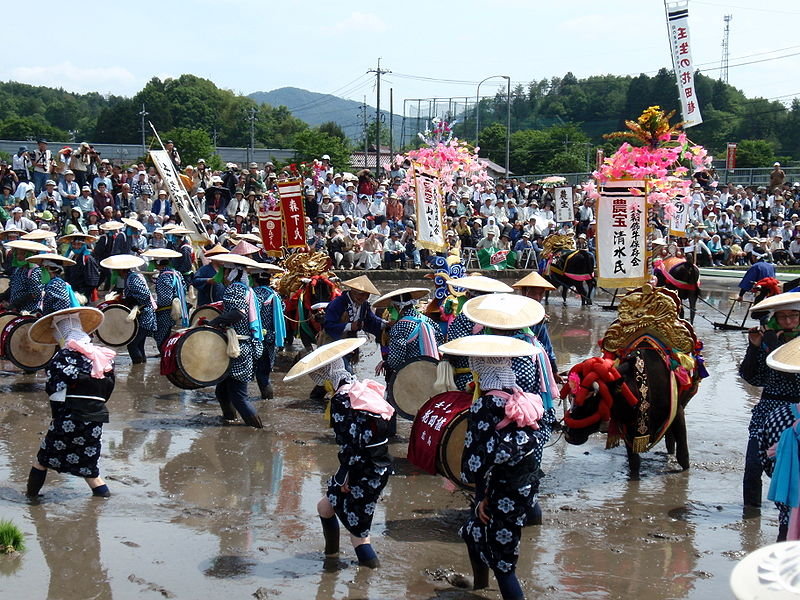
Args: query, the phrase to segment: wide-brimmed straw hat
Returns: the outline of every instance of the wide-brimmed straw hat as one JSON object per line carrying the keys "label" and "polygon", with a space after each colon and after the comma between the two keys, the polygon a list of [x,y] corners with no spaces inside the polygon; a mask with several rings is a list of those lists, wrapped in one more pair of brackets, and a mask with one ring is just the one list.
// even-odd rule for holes
{"label": "wide-brimmed straw hat", "polygon": [[193,233],[192,231],[182,226],[178,225],[169,229],[164,228],[164,233],[171,235],[188,235]]}
{"label": "wide-brimmed straw hat", "polygon": [[126,254],[121,254],[108,257],[99,262],[101,267],[116,270],[123,270],[137,268],[142,266],[145,264],[145,260],[137,256]]}
{"label": "wide-brimmed straw hat", "polygon": [[88,243],[93,243],[97,241],[98,237],[87,234],[81,233],[72,233],[58,238],[57,243],[70,243],[76,239],[80,239],[84,240]]}
{"label": "wide-brimmed straw hat", "polygon": [[513,292],[513,288],[498,280],[481,275],[469,275],[464,277],[448,280],[447,283],[451,287],[489,293],[508,293]]}
{"label": "wide-brimmed straw hat", "polygon": [[43,240],[56,237],[56,233],[53,231],[37,229],[22,235],[20,239],[32,241],[36,241]]}
{"label": "wide-brimmed straw hat", "polygon": [[526,287],[541,288],[549,290],[555,290],[555,287],[541,275],[537,271],[533,271],[512,285],[513,288],[521,288]]}
{"label": "wide-brimmed straw hat", "polygon": [[248,233],[243,234],[239,234],[230,236],[238,240],[244,240],[249,242],[253,244],[259,244],[263,242],[260,237],[254,234]]}
{"label": "wide-brimmed straw hat", "polygon": [[216,264],[221,264],[224,266],[254,268],[258,268],[263,265],[246,256],[229,253],[214,255],[209,259]]}
{"label": "wide-brimmed straw hat", "polygon": [[5,247],[16,250],[21,250],[33,252],[50,252],[51,248],[43,244],[37,242],[25,240],[14,240],[5,243]]}
{"label": "wide-brimmed straw hat", "polygon": [[8,229],[0,230],[0,241],[4,240],[11,234],[16,234],[21,235],[25,234],[25,231],[16,227],[12,227]]}
{"label": "wide-brimmed straw hat", "polygon": [[349,354],[358,348],[366,342],[366,338],[360,337],[355,338],[344,338],[319,347],[318,348],[295,363],[285,376],[283,381],[288,382],[317,370]]}
{"label": "wide-brimmed straw hat", "polygon": [[771,296],[752,306],[750,310],[751,313],[762,312],[774,312],[778,310],[795,310],[800,311],[800,292],[788,292]]}
{"label": "wide-brimmed straw hat", "polygon": [[800,541],[784,541],[759,548],[741,559],[731,572],[729,583],[734,598],[738,600],[755,600],[768,598],[772,600],[791,600],[797,597],[795,582],[798,549],[800,549]]}
{"label": "wide-brimmed straw hat", "polygon": [[544,309],[540,303],[531,298],[515,294],[498,293],[479,296],[468,300],[464,305],[462,311],[468,319],[481,325],[495,329],[508,330],[514,330],[532,326],[542,321],[545,315]]}
{"label": "wide-brimmed straw hat", "polygon": [[246,240],[241,240],[230,252],[234,254],[242,255],[246,256],[252,254],[257,253],[261,250],[259,248]]}
{"label": "wide-brimmed straw hat", "polygon": [[405,287],[385,294],[372,303],[373,308],[382,308],[389,305],[393,301],[397,302],[411,300],[416,300],[424,297],[430,293],[429,289],[416,287]]}
{"label": "wide-brimmed straw hat", "polygon": [[74,260],[55,253],[44,253],[31,256],[27,260],[34,263],[48,261],[59,263],[70,266],[77,264]]}
{"label": "wide-brimmed straw hat", "polygon": [[258,261],[254,261],[257,266],[247,267],[248,271],[256,273],[259,272],[268,272],[272,273],[281,272],[285,272],[285,269],[277,265],[271,263],[267,263]]}
{"label": "wide-brimmed straw hat", "polygon": [[119,221],[108,221],[101,224],[100,223],[99,228],[104,231],[112,231],[119,230],[125,227],[125,224]]}
{"label": "wide-brimmed straw hat", "polygon": [[439,346],[440,352],[456,356],[513,357],[531,356],[537,351],[533,345],[517,338],[505,336],[484,334],[486,335],[472,335],[456,339]]}
{"label": "wide-brimmed straw hat", "polygon": [[182,257],[182,254],[173,250],[165,248],[158,248],[154,249],[149,249],[141,253],[141,257],[152,260],[162,260]]}
{"label": "wide-brimmed straw hat", "polygon": [[211,248],[205,251],[204,252],[204,256],[209,258],[221,254],[226,254],[230,252],[218,243]]}
{"label": "wide-brimmed straw hat", "polygon": [[146,229],[144,225],[139,221],[135,219],[127,218],[121,218],[122,222],[126,225],[142,231]]}
{"label": "wide-brimmed straw hat", "polygon": [[342,287],[368,293],[372,295],[380,296],[380,292],[365,274],[358,277],[341,282]]}
{"label": "wide-brimmed straw hat", "polygon": [[778,371],[793,373],[800,373],[800,336],[782,345],[768,355],[766,360],[767,366]]}
{"label": "wide-brimmed straw hat", "polygon": [[54,312],[39,319],[32,325],[28,331],[28,336],[32,342],[44,344],[56,344],[57,342],[52,325],[54,319],[75,313],[79,315],[82,328],[89,335],[98,328],[103,321],[104,317],[103,313],[98,309],[91,307],[73,307]]}

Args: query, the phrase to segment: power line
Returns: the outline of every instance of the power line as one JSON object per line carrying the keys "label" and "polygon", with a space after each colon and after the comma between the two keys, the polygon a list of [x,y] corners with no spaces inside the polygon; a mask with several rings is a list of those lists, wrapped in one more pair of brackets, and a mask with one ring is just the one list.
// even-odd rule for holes
{"label": "power line", "polygon": [[779,14],[800,15],[800,12],[796,11],[786,11],[774,9],[762,8],[757,8],[750,6],[742,6],[709,2],[702,0],[694,0],[694,3],[699,4],[724,8],[729,9],[751,10],[751,11],[775,13]]}

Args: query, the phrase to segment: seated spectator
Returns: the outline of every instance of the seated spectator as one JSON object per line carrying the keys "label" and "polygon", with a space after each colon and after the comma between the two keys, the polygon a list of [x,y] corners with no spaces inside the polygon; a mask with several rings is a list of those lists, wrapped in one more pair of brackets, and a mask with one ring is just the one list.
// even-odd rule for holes
{"label": "seated spectator", "polygon": [[389,238],[383,245],[385,268],[392,268],[396,266],[405,267],[405,263],[404,259],[405,255],[405,248],[399,240],[399,235],[397,231],[392,231]]}

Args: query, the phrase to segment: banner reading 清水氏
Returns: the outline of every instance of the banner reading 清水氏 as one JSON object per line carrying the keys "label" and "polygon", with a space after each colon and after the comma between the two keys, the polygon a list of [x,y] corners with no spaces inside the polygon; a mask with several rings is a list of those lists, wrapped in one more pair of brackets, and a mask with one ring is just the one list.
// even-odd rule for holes
{"label": "banner reading \u6e05\u6c34\u6c0f", "polygon": [[[608,181],[603,187],[597,205],[597,227],[596,242],[598,275],[596,285],[607,288],[639,287],[649,280],[646,257],[646,241],[647,218],[645,187],[644,181],[624,180]],[[638,194],[631,193],[632,188],[638,190]]]}
{"label": "banner reading \u6e05\u6c34\u6c0f", "polygon": [[446,251],[448,247],[445,238],[443,218],[443,196],[438,173],[427,171],[421,165],[412,162],[413,176],[416,201],[417,236],[416,246],[439,252]]}

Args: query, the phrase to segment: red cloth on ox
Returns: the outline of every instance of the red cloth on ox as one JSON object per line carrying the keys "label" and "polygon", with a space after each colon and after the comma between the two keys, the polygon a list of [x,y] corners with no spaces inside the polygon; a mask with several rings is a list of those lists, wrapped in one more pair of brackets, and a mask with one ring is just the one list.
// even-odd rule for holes
{"label": "red cloth on ox", "polygon": [[458,391],[442,393],[433,397],[421,407],[413,423],[410,438],[407,457],[410,463],[431,474],[437,474],[436,463],[438,449],[450,423],[460,414],[469,409],[472,403],[472,394]]}

